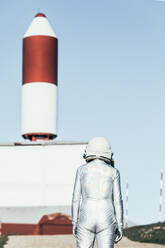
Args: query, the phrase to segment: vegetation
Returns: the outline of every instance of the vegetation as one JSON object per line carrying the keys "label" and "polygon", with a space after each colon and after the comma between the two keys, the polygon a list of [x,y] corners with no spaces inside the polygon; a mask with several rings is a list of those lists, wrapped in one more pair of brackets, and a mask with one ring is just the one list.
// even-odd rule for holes
{"label": "vegetation", "polygon": [[3,248],[5,244],[6,244],[8,239],[8,235],[4,235],[0,236],[0,248]]}
{"label": "vegetation", "polygon": [[10,233],[0,236],[0,248],[3,248],[5,244],[6,244],[8,240],[8,236],[11,235],[15,235],[18,233],[13,233],[15,232],[11,233]]}
{"label": "vegetation", "polygon": [[124,236],[125,236],[129,239],[133,241],[143,242],[161,244],[165,244],[165,222],[161,222],[163,223],[157,223],[146,225],[135,226],[127,228],[124,229]]}

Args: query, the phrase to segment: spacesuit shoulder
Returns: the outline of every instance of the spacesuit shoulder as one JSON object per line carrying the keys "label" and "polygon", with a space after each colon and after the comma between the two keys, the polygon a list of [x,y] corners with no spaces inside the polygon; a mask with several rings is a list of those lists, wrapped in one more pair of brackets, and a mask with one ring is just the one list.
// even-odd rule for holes
{"label": "spacesuit shoulder", "polygon": [[85,165],[85,164],[78,166],[77,169],[80,174],[83,169]]}
{"label": "spacesuit shoulder", "polygon": [[81,171],[81,169],[82,167],[83,169],[86,164],[83,164],[78,167]]}
{"label": "spacesuit shoulder", "polygon": [[118,169],[117,168],[113,168],[113,179],[114,179],[119,176],[120,176],[120,173]]}

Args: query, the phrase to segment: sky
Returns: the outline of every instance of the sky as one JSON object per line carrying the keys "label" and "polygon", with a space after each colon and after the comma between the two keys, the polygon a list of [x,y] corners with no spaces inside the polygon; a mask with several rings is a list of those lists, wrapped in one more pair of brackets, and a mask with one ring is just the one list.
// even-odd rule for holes
{"label": "sky", "polygon": [[[104,136],[110,143],[114,153],[115,165],[120,171],[124,204],[125,204],[125,196],[126,182],[129,182],[129,219],[138,224],[158,222],[160,171],[165,168],[165,68],[165,2],[150,0],[104,0],[100,1],[96,0],[69,0],[53,0],[17,1],[1,0],[0,28],[1,32],[0,41],[0,73],[1,77],[0,90],[0,111],[1,115],[0,128],[0,143],[23,142],[24,140],[21,136],[21,97],[22,75],[22,38],[36,13],[41,12],[45,13],[59,40],[58,91],[58,116],[57,120],[58,128],[58,141],[87,141],[96,136]],[[162,220],[165,220],[165,186],[163,186],[163,213]]]}

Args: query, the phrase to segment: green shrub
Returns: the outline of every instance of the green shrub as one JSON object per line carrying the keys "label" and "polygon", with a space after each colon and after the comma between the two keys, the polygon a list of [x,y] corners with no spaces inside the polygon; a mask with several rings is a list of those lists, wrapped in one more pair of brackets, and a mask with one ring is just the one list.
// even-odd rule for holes
{"label": "green shrub", "polygon": [[5,244],[6,244],[8,239],[8,235],[4,235],[0,236],[0,248],[3,248]]}
{"label": "green shrub", "polygon": [[145,242],[149,243],[164,244],[165,244],[165,222],[161,223],[156,223],[148,225],[143,225],[126,228],[124,230],[124,236],[125,236],[129,239],[133,241]]}
{"label": "green shrub", "polygon": [[8,236],[12,235],[16,235],[19,233],[13,232],[9,233],[8,233],[4,235],[0,236],[0,248],[3,248],[5,244],[6,244],[8,240]]}

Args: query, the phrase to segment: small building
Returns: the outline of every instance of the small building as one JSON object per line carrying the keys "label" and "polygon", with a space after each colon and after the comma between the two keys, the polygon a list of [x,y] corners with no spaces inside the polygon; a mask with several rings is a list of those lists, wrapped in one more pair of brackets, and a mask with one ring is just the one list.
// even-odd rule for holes
{"label": "small building", "polygon": [[36,226],[34,233],[36,235],[47,235],[64,234],[72,234],[72,220],[71,216],[59,212],[57,213],[56,213],[45,215],[42,217]]}

